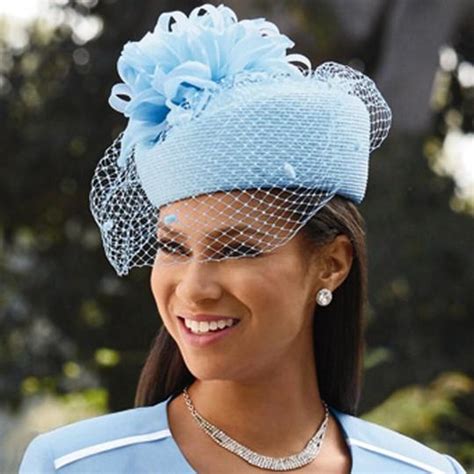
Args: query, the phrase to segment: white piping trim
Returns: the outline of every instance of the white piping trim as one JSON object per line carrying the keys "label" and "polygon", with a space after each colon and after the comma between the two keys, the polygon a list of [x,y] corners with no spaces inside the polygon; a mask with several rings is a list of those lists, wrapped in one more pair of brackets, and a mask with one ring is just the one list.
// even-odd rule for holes
{"label": "white piping trim", "polygon": [[156,432],[116,439],[80,449],[71,453],[55,459],[54,463],[55,469],[60,469],[66,465],[95,454],[111,450],[116,448],[145,442],[154,441],[171,436],[171,433],[169,429],[165,429]]}
{"label": "white piping trim", "polygon": [[357,446],[367,450],[382,454],[386,456],[391,457],[420,468],[432,474],[446,474],[446,472],[434,467],[406,456],[383,448],[376,446],[370,444],[353,438],[346,438],[346,440],[349,444]]}

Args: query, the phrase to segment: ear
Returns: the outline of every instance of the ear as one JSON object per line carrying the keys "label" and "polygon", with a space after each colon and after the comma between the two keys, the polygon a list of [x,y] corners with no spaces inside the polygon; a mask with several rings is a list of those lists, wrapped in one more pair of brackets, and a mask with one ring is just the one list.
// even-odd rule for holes
{"label": "ear", "polygon": [[325,245],[321,250],[318,260],[318,269],[316,278],[317,280],[318,289],[324,287],[333,291],[343,283],[349,273],[352,266],[353,256],[353,247],[348,235],[340,234],[330,243]]}

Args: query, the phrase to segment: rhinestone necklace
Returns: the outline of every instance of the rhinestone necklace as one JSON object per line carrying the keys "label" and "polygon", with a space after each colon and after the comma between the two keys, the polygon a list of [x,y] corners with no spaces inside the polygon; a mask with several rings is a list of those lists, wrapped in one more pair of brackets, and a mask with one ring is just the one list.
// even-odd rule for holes
{"label": "rhinestone necklace", "polygon": [[208,435],[218,444],[224,448],[240,457],[250,464],[261,468],[276,471],[289,471],[307,465],[315,459],[319,452],[328,427],[329,411],[326,403],[322,401],[325,411],[325,417],[319,428],[314,435],[308,442],[303,450],[299,453],[286,457],[275,458],[259,454],[242,445],[202,417],[196,410],[191,400],[186,388],[184,388],[183,395],[185,402],[193,417],[201,429]]}

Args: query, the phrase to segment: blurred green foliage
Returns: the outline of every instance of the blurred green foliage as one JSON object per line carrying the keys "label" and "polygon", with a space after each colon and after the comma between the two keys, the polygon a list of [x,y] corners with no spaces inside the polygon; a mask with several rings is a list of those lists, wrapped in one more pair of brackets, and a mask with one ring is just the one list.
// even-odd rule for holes
{"label": "blurred green foliage", "polygon": [[398,390],[391,395],[380,405],[363,415],[364,419],[382,425],[410,436],[441,452],[450,452],[458,459],[462,459],[466,465],[474,465],[474,423],[461,408],[463,405],[472,404],[474,395],[474,379],[460,373],[444,373],[427,386],[411,385]]}

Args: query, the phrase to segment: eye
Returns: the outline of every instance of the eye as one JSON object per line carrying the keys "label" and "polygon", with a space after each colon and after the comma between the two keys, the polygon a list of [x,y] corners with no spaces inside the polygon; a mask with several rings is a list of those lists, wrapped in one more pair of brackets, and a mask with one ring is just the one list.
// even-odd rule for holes
{"label": "eye", "polygon": [[162,240],[158,239],[157,242],[158,250],[160,250],[163,252],[170,254],[174,254],[187,255],[188,253],[184,246],[183,246],[177,242],[165,239]]}
{"label": "eye", "polygon": [[[232,245],[225,245],[216,253],[217,259],[223,259],[227,257],[240,258],[257,256],[263,253],[260,249],[248,245],[236,243]],[[184,246],[174,241],[166,239],[157,239],[157,245],[158,249],[167,254],[180,255],[189,256],[189,251]]]}
{"label": "eye", "polygon": [[260,249],[250,246],[243,244],[236,244],[232,245],[227,245],[222,248],[219,254],[222,258],[227,257],[254,257],[259,255],[263,253]]}

